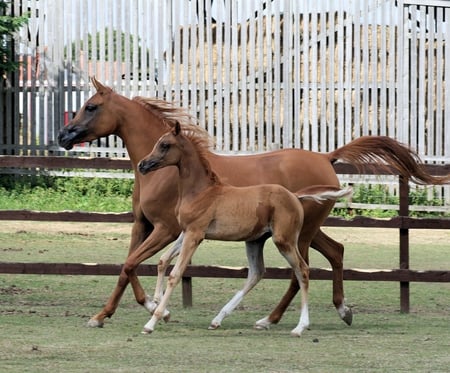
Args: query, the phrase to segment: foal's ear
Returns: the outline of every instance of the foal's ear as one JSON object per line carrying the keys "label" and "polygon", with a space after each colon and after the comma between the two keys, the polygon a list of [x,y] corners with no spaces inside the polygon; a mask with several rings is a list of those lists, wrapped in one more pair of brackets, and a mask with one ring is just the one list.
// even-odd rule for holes
{"label": "foal's ear", "polygon": [[175,126],[172,132],[174,136],[178,136],[179,135],[181,131],[181,127],[179,122],[177,121],[175,124]]}

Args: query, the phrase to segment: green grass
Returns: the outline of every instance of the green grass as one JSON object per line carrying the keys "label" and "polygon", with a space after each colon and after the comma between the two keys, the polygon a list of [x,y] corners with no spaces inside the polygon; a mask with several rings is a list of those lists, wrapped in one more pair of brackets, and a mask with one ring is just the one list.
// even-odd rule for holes
{"label": "green grass", "polygon": [[[340,321],[331,303],[331,283],[327,281],[312,281],[310,288],[310,308],[311,328],[300,338],[293,338],[288,334],[298,321],[298,296],[279,324],[266,331],[252,330],[253,323],[270,312],[287,287],[287,280],[263,280],[245,299],[235,312],[224,320],[222,329],[208,332],[207,327],[216,313],[243,283],[243,279],[193,279],[193,308],[182,308],[180,287],[176,288],[170,303],[172,318],[168,324],[161,323],[151,336],[140,335],[140,331],[149,318],[147,312],[135,303],[131,290],[127,290],[115,315],[107,321],[103,329],[92,329],[85,327],[87,320],[101,308],[118,280],[113,276],[6,275],[0,276],[0,361],[1,371],[10,372],[293,372],[301,371],[320,372],[448,372],[450,335],[447,331],[450,318],[450,284],[411,283],[411,314],[399,314],[399,284],[389,282],[345,282],[346,296],[354,311],[354,322],[350,328]],[[130,225],[26,222],[3,222],[0,228],[0,251],[3,261],[122,263],[126,255]],[[398,239],[396,229],[326,228],[327,232],[346,245],[345,268],[392,268],[398,266]],[[448,269],[450,231],[411,231],[411,261],[415,269]],[[206,241],[194,256],[194,263],[238,266],[246,264],[244,245]],[[265,249],[266,266],[285,265],[284,261],[271,245]],[[316,267],[328,266],[327,262],[311,249],[311,265]],[[150,291],[154,288],[155,278],[141,278],[144,287]],[[158,255],[149,261],[156,264]]]}

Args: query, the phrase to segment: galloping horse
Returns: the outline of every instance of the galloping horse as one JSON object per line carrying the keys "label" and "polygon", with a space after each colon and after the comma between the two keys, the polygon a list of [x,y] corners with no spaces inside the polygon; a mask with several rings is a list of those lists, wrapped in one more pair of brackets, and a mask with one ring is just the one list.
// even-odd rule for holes
{"label": "galloping horse", "polygon": [[[309,267],[298,251],[297,245],[304,219],[303,207],[299,201],[308,198],[318,201],[326,199],[336,199],[350,194],[352,189],[340,190],[334,186],[325,186],[309,187],[294,194],[278,184],[266,184],[244,187],[236,187],[223,183],[211,168],[205,153],[208,143],[204,138],[193,135],[188,132],[183,134],[178,122],[174,129],[161,137],[150,154],[138,163],[138,169],[143,175],[175,164],[179,173],[179,198],[175,213],[184,235],[181,249],[175,265],[170,274],[166,290],[163,296],[152,317],[145,326],[143,333],[148,334],[153,331],[157,323],[164,315],[166,306],[175,287],[179,282],[197,247],[205,239],[228,241],[246,241],[248,247],[270,232],[273,240],[280,253],[292,267],[301,289],[301,313],[299,323],[290,333],[294,336],[299,336],[309,325],[308,299]],[[252,281],[243,290],[238,292],[230,303],[223,308],[219,315],[228,315],[239,304],[243,297],[261,279],[264,272],[264,261],[256,263],[249,261],[249,270]],[[257,251],[262,249],[259,244],[252,247]],[[254,252],[254,256],[263,256]]]}
{"label": "galloping horse", "polygon": [[[151,311],[155,305],[144,291],[136,275],[136,269],[140,263],[154,255],[176,239],[181,231],[174,212],[178,193],[178,171],[170,167],[145,175],[136,172],[138,162],[151,151],[157,140],[179,120],[183,129],[188,128],[193,131],[202,131],[189,114],[181,108],[161,100],[137,97],[132,100],[116,93],[93,78],[92,82],[97,91],[84,105],[70,123],[60,130],[58,139],[61,146],[69,150],[76,144],[90,141],[113,134],[119,136],[126,146],[135,175],[133,202],[134,221],[128,255],[115,288],[103,309],[89,320],[88,326],[102,327],[105,318],[113,315],[128,284],[132,285],[136,301]],[[280,184],[292,192],[312,185],[340,185],[332,164],[340,160],[359,166],[369,163],[383,165],[408,178],[423,184],[443,184],[449,179],[433,177],[425,172],[416,153],[391,138],[382,136],[366,136],[357,139],[329,153],[319,153],[297,149],[288,149],[260,154],[243,156],[225,156],[208,152],[207,157],[213,168],[224,182],[237,186],[264,184]],[[326,200],[321,206],[306,200],[303,204],[305,219],[298,244],[299,252],[308,263],[308,247],[312,246],[326,257],[333,269],[333,302],[341,318],[350,325],[352,321],[352,310],[344,303],[343,276],[343,246],[319,229],[335,202]],[[293,274],[288,290],[272,313],[257,325],[264,328],[277,323],[299,289],[297,279]],[[262,247],[267,236],[254,244]]]}

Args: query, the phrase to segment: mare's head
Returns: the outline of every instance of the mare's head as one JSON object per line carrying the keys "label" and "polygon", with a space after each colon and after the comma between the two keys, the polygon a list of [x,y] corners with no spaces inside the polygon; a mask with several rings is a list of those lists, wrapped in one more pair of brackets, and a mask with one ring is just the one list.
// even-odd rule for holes
{"label": "mare's head", "polygon": [[116,132],[118,123],[118,116],[113,108],[116,106],[111,103],[111,97],[115,94],[112,89],[103,85],[93,77],[92,82],[97,91],[93,96],[89,98],[73,119],[65,127],[60,130],[58,137],[58,144],[68,150],[72,149],[75,144],[92,141],[101,137],[107,136]]}
{"label": "mare's head", "polygon": [[138,170],[144,175],[148,173],[170,165],[177,165],[180,161],[183,151],[183,144],[186,140],[181,133],[181,128],[179,122],[176,123],[173,129],[162,136],[155,145],[151,153],[148,155],[138,163]]}

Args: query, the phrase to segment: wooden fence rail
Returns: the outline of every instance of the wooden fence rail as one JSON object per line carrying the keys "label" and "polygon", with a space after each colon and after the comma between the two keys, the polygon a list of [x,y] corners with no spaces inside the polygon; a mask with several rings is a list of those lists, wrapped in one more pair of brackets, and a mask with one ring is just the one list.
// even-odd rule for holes
{"label": "wooden fence rail", "polygon": [[[409,217],[408,196],[408,181],[399,177],[400,197],[399,216],[389,219],[376,219],[358,216],[350,220],[332,217],[326,219],[324,226],[387,228],[398,229],[400,235],[399,252],[400,264],[398,269],[382,270],[362,270],[350,269],[344,270],[344,279],[359,281],[392,281],[400,283],[400,308],[402,312],[409,312],[409,282],[450,282],[450,270],[434,270],[418,271],[409,269],[409,229],[450,229],[450,218],[417,218]],[[30,156],[0,156],[0,168],[60,169],[65,168],[118,169],[125,170],[130,169],[130,162],[125,159],[52,157]],[[0,273],[17,274],[82,275],[119,275],[122,265],[114,264],[50,263],[24,263],[0,262]],[[25,220],[91,222],[133,222],[132,213],[100,213],[71,211],[57,212],[43,212],[24,210],[0,210],[0,220]],[[200,266],[190,265],[185,273],[183,280],[183,305],[188,306],[192,305],[192,277],[246,278],[247,268],[235,268],[215,266]],[[290,268],[266,268],[265,278],[276,279],[290,278],[291,272]],[[331,270],[311,268],[311,279],[322,280],[332,280]],[[427,171],[434,175],[449,175],[450,165],[426,165]],[[358,174],[361,172],[347,164],[335,164],[337,174]],[[138,272],[142,275],[156,275],[156,265],[140,265]],[[388,174],[385,170],[375,167],[369,167],[363,173],[379,175]]]}

